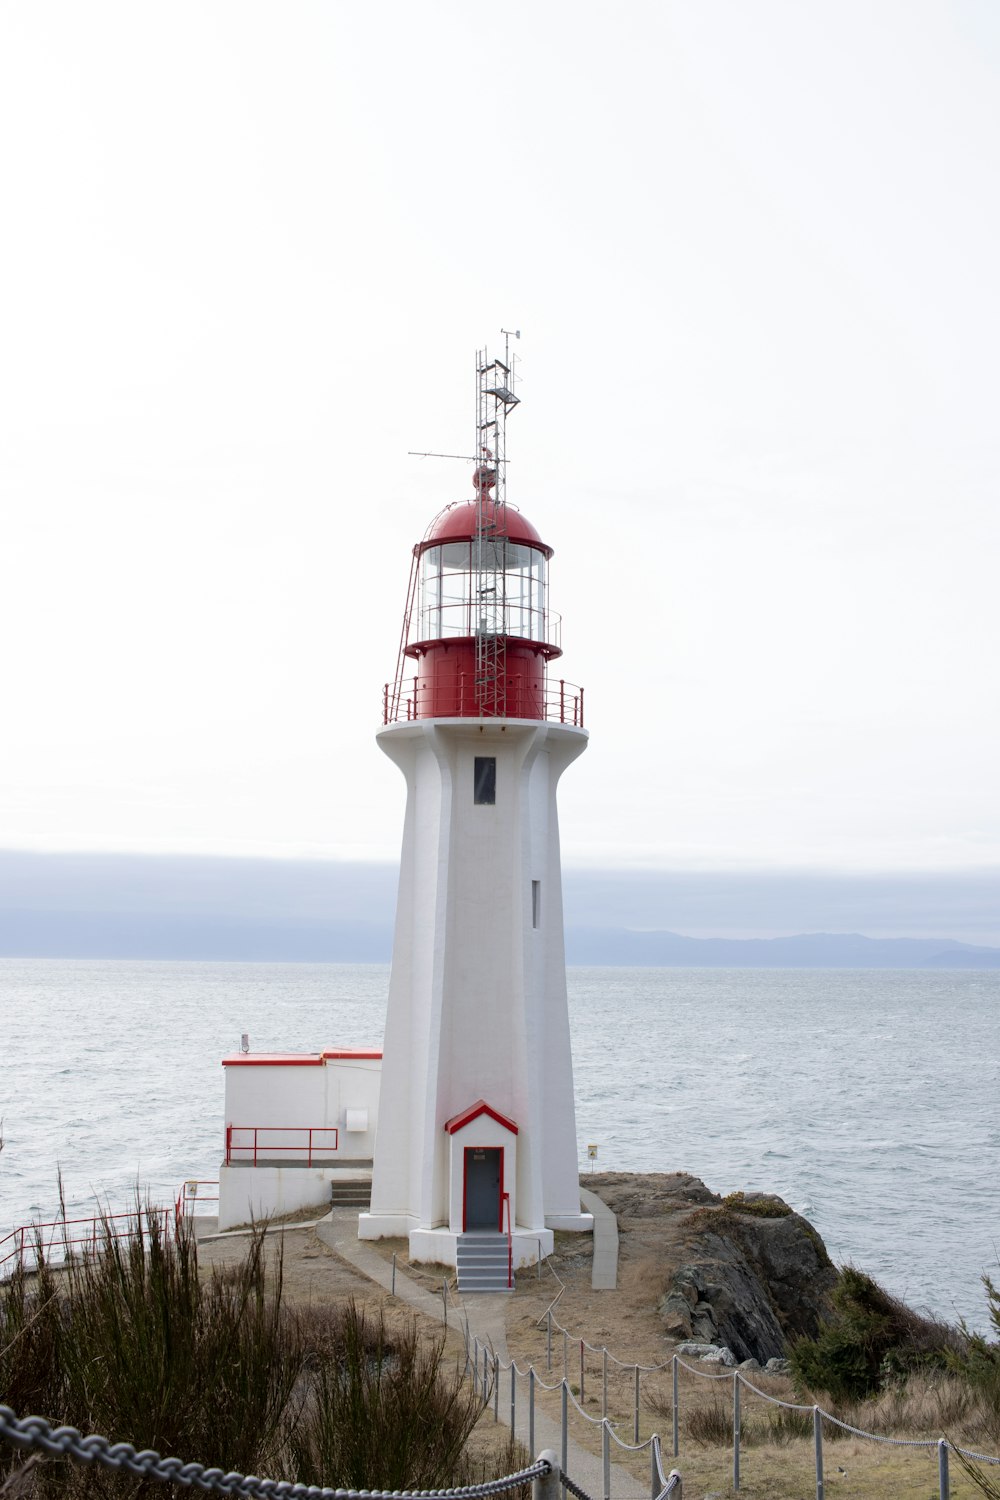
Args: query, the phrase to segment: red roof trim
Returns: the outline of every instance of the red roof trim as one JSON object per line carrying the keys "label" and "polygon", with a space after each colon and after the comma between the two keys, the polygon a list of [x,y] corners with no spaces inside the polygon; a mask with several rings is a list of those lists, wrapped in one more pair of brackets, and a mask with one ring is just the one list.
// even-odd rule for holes
{"label": "red roof trim", "polygon": [[361,1049],[329,1049],[317,1054],[241,1054],[223,1058],[222,1066],[321,1066],[328,1060],[381,1060],[384,1054],[380,1051]]}
{"label": "red roof trim", "polygon": [[495,1121],[515,1135],[519,1133],[518,1124],[493,1109],[485,1100],[481,1099],[464,1111],[445,1122],[444,1128],[449,1134],[453,1134],[483,1114],[487,1114]]}
{"label": "red roof trim", "polygon": [[235,1056],[227,1057],[222,1060],[222,1066],[321,1066],[323,1061],[322,1054],[303,1055],[299,1054],[241,1054]]}

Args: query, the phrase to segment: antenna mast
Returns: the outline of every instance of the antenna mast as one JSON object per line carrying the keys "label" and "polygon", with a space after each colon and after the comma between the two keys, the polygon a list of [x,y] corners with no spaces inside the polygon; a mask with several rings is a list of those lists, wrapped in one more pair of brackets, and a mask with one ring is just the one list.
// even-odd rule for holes
{"label": "antenna mast", "polygon": [[472,562],[475,579],[475,695],[481,717],[505,717],[506,713],[506,647],[507,623],[506,576],[507,548],[506,476],[506,422],[508,414],[520,403],[514,392],[513,358],[510,354],[510,337],[520,339],[520,331],[501,330],[505,337],[505,359],[490,358],[485,347],[476,354],[477,399],[475,452],[478,459],[473,481],[476,492],[476,525]]}

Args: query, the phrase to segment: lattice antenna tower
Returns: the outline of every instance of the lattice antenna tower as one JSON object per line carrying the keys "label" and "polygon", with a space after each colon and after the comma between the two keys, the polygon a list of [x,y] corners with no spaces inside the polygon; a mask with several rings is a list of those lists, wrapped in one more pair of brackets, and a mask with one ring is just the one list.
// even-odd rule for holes
{"label": "lattice antenna tower", "polygon": [[491,358],[486,347],[476,352],[477,405],[476,410],[476,526],[472,562],[474,577],[475,694],[479,712],[482,717],[504,717],[506,713],[506,659],[507,613],[506,584],[507,539],[506,421],[520,400],[514,393],[514,358],[509,351],[511,338],[520,339],[520,331],[501,330],[505,338],[505,359]]}

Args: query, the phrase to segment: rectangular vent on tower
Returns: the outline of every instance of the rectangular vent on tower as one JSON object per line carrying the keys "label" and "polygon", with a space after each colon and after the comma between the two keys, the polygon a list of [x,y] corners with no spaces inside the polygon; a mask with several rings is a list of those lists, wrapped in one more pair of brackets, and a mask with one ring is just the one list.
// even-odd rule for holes
{"label": "rectangular vent on tower", "polygon": [[532,880],[531,885],[532,909],[532,927],[537,930],[540,926],[540,892],[541,882],[538,880]]}
{"label": "rectangular vent on tower", "polygon": [[483,757],[475,756],[474,761],[474,801],[476,805],[494,805],[496,800],[496,757]]}

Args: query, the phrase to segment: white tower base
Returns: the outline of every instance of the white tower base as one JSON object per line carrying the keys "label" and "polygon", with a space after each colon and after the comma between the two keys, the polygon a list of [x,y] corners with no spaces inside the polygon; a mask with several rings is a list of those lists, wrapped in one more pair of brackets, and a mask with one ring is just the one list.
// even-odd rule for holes
{"label": "white tower base", "polygon": [[407,799],[370,1214],[359,1217],[360,1238],[408,1236],[412,1258],[455,1264],[457,1238],[465,1232],[513,1232],[516,1264],[530,1264],[551,1252],[553,1229],[589,1231],[593,1220],[581,1210],[565,969],[556,790],[561,771],[585,749],[587,733],[573,726],[533,719],[433,719],[392,724],[379,734],[380,746],[405,774]]}

